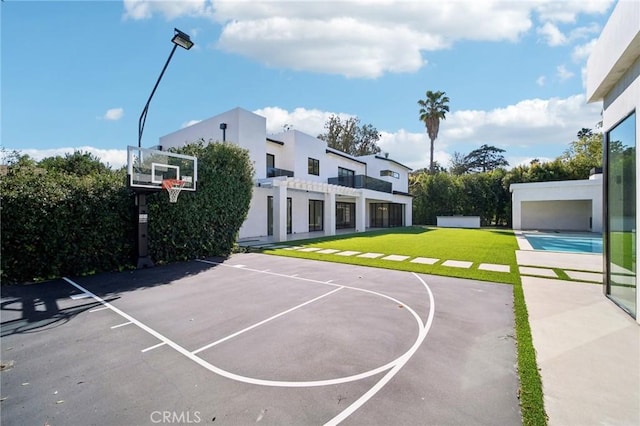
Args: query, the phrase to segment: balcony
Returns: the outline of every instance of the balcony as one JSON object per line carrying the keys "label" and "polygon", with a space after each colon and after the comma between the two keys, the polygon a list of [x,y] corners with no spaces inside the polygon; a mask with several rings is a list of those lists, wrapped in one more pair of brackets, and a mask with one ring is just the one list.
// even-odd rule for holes
{"label": "balcony", "polygon": [[392,183],[364,175],[356,175],[354,176],[344,176],[329,178],[327,183],[331,184],[343,186],[360,189],[360,188],[372,190],[381,192],[392,193]]}
{"label": "balcony", "polygon": [[289,170],[287,170],[271,167],[267,167],[267,178],[270,178],[283,176],[290,177],[294,177],[294,172]]}

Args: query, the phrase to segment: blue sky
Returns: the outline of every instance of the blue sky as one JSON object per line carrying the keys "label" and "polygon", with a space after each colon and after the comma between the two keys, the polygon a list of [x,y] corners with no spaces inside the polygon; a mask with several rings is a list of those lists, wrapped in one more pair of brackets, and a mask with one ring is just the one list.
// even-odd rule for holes
{"label": "blue sky", "polygon": [[364,1],[209,1],[5,1],[0,4],[1,34],[1,145],[7,150],[19,150],[37,159],[79,149],[92,152],[115,167],[126,161],[126,145],[136,145],[138,118],[171,49],[174,26],[189,34],[196,45],[189,51],[178,48],[152,101],[144,131],[143,146],[156,145],[160,136],[238,106],[265,116],[270,134],[282,131],[285,124],[315,136],[323,131],[323,124],[330,115],[358,116],[363,124],[372,124],[382,135],[379,145],[391,157],[415,169],[428,166],[429,143],[424,126],[418,119],[418,102],[428,90],[443,90],[449,95],[451,111],[441,125],[434,158],[446,167],[454,151],[465,154],[485,143],[503,148],[512,166],[535,158],[552,159],[563,153],[582,127],[594,128],[600,119],[601,104],[586,104],[584,82],[587,57],[613,7],[613,0],[411,1],[374,0]]}

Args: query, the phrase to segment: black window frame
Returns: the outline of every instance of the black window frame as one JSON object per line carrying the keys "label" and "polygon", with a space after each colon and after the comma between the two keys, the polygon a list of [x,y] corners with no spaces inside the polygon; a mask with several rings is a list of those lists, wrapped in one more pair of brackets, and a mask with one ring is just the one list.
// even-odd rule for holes
{"label": "black window frame", "polygon": [[308,174],[318,176],[320,176],[320,171],[319,160],[311,157],[308,157]]}

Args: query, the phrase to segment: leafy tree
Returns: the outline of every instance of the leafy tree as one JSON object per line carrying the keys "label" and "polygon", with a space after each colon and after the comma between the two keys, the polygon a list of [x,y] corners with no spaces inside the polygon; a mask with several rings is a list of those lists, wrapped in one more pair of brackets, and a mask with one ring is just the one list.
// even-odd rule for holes
{"label": "leafy tree", "polygon": [[61,156],[49,157],[44,159],[39,162],[39,166],[48,170],[62,172],[79,176],[87,176],[100,173],[104,173],[110,170],[108,166],[104,165],[99,158],[88,152],[74,151],[74,154],[67,154],[63,157]]}
{"label": "leafy tree", "polygon": [[326,141],[330,147],[354,156],[361,156],[380,153],[382,151],[377,144],[380,138],[380,135],[376,128],[370,124],[360,125],[360,120],[356,117],[350,117],[343,122],[338,115],[331,115],[324,126],[327,132],[318,135],[318,139]]}
{"label": "leafy tree", "polygon": [[589,177],[591,169],[602,166],[603,154],[603,138],[602,133],[594,133],[589,129],[583,128],[577,134],[577,140],[571,142],[569,147],[560,158],[564,162],[566,166],[577,179],[585,179]]}
{"label": "leafy tree", "polygon": [[464,154],[458,152],[454,152],[450,161],[450,172],[454,175],[462,175],[469,172],[469,167]]}
{"label": "leafy tree", "polygon": [[468,170],[471,171],[487,172],[501,167],[508,166],[509,164],[502,154],[506,150],[484,144],[481,147],[469,153],[464,159]]}
{"label": "leafy tree", "polygon": [[419,118],[425,125],[430,142],[430,164],[429,169],[431,173],[434,173],[434,162],[433,158],[434,148],[434,143],[437,138],[439,131],[440,120],[446,119],[446,113],[449,112],[449,99],[443,91],[432,92],[430,90],[426,92],[426,98],[418,101],[418,105],[420,106],[419,114]]}

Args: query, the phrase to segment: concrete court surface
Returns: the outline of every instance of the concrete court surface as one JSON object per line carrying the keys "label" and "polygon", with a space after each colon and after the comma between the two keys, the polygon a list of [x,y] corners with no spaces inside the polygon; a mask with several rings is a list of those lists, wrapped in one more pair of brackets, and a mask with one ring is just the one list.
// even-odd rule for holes
{"label": "concrete court surface", "polygon": [[578,283],[534,277],[522,277],[522,284],[529,315],[531,329],[543,386],[545,408],[551,425],[640,425],[640,328],[634,320],[604,296],[601,285]]}
{"label": "concrete court surface", "polygon": [[239,254],[220,263],[188,262],[142,270],[58,280],[43,284],[2,288],[2,362],[9,366],[1,373],[2,425],[230,424],[305,425],[339,424],[370,425],[516,425],[521,423],[517,392],[518,386],[511,286],[499,284],[257,254]]}

